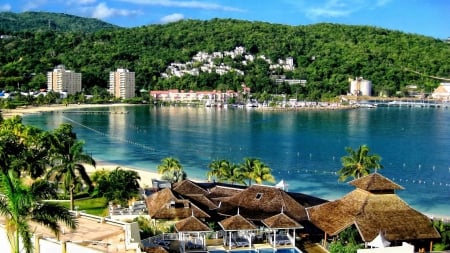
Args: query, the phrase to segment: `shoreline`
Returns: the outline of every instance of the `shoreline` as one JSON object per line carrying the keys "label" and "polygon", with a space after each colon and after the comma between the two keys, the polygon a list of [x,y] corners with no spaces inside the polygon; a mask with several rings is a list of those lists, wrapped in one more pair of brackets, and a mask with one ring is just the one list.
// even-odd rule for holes
{"label": "shoreline", "polygon": [[70,110],[74,109],[95,108],[113,107],[128,106],[134,106],[137,104],[117,103],[113,103],[111,104],[68,104],[67,106],[62,104],[55,104],[40,106],[30,106],[20,107],[13,109],[1,109],[1,116],[5,119],[10,118],[16,116],[21,116],[29,114],[37,114],[45,112],[60,111]]}

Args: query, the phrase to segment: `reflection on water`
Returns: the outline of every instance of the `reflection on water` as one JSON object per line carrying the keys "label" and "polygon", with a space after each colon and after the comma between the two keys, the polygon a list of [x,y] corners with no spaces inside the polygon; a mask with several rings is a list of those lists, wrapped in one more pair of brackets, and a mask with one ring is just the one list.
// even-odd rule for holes
{"label": "reflection on water", "polygon": [[[328,199],[336,199],[354,189],[344,183],[338,183],[335,172],[341,167],[340,158],[346,154],[344,147],[356,148],[360,145],[367,144],[373,152],[381,155],[384,168],[379,172],[406,188],[397,193],[414,207],[424,212],[450,216],[450,157],[447,153],[450,149],[450,110],[439,108],[386,108],[333,111],[263,112],[254,110],[177,107],[156,108],[145,106],[130,107],[95,108],[96,113],[69,113],[57,112],[26,116],[23,122],[52,130],[64,121],[73,124],[77,137],[86,141],[85,149],[97,159],[131,167],[154,170],[163,158],[170,156],[178,158],[191,178],[205,179],[209,163],[216,159],[226,159],[239,164],[244,157],[256,157],[261,159],[272,168],[276,179],[287,181],[289,190],[311,194]],[[116,113],[125,111],[129,113]]]}

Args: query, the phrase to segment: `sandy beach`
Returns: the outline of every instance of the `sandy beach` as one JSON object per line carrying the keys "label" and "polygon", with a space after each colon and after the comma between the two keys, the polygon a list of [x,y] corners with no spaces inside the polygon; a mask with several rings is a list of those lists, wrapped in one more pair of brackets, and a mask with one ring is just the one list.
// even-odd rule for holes
{"label": "sandy beach", "polygon": [[1,114],[4,119],[9,118],[17,115],[22,116],[28,114],[35,114],[44,112],[55,111],[69,110],[87,108],[111,107],[120,106],[134,106],[134,104],[115,103],[113,104],[71,104],[65,105],[59,104],[55,104],[43,106],[27,106],[21,107],[14,109],[1,109]]}

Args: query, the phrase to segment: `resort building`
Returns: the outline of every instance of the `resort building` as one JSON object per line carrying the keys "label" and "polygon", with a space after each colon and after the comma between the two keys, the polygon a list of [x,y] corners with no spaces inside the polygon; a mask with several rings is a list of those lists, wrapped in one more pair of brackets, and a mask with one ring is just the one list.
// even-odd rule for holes
{"label": "resort building", "polygon": [[[42,225],[33,223],[30,226],[34,234],[33,245],[35,253],[43,252],[62,253],[76,253],[80,252],[89,253],[110,252],[133,253],[140,253],[140,240],[139,227],[136,222],[122,222],[102,217],[85,214],[81,212],[76,212],[76,221],[78,225],[77,229],[72,231],[71,229],[61,225],[62,229],[57,237],[46,227]],[[2,252],[11,252],[6,230],[6,219],[0,215],[0,243]]]}
{"label": "resort building", "polygon": [[127,69],[120,68],[114,72],[110,72],[109,85],[109,90],[108,88],[109,93],[113,95],[116,98],[126,99],[135,97],[135,72],[131,72]]}
{"label": "resort building", "polygon": [[324,242],[327,242],[328,238],[337,236],[346,229],[352,227],[357,230],[362,240],[368,245],[377,240],[383,240],[388,242],[393,246],[397,246],[405,242],[411,243],[416,247],[416,251],[422,248],[428,248],[432,251],[432,241],[441,237],[433,226],[429,218],[412,208],[395,194],[395,190],[401,190],[404,188],[397,184],[377,173],[374,173],[367,176],[348,182],[357,188],[340,199],[312,207],[307,208],[308,217],[312,223],[323,231],[324,235]]}
{"label": "resort building", "polygon": [[238,97],[239,93],[229,90],[225,92],[217,91],[216,90],[210,91],[180,91],[176,89],[162,91],[160,90],[150,91],[150,95],[154,101],[171,102],[189,103],[198,102],[203,103],[209,105],[223,104],[227,103],[229,99]]}
{"label": "resort building", "polygon": [[47,83],[48,91],[53,91],[61,93],[72,94],[72,95],[78,92],[81,92],[82,86],[81,73],[77,73],[70,70],[66,70],[64,65],[59,65],[51,72],[47,72]]}

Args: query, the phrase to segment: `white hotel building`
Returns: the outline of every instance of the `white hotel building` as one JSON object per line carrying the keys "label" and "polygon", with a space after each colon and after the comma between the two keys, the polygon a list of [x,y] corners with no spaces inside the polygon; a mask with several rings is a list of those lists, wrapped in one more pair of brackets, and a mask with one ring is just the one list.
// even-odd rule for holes
{"label": "white hotel building", "polygon": [[81,73],[77,73],[70,70],[66,70],[64,65],[59,65],[51,72],[47,72],[47,83],[48,91],[53,91],[61,93],[71,94],[75,94],[77,92],[81,92],[82,87],[81,82]]}
{"label": "white hotel building", "polygon": [[127,69],[118,68],[116,72],[110,72],[109,87],[108,91],[116,98],[120,98],[124,99],[131,98],[135,97],[135,72],[131,72]]}

